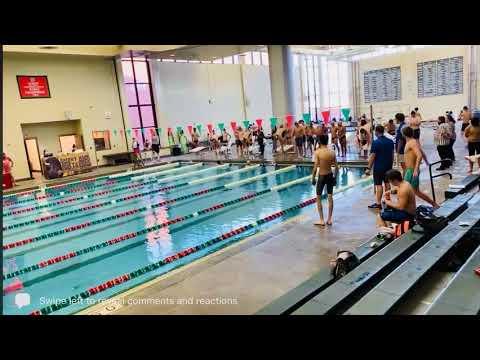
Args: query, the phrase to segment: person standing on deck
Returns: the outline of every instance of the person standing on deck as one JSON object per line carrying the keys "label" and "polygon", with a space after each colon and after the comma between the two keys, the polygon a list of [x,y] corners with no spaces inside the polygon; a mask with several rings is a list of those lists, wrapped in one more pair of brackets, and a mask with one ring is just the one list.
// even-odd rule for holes
{"label": "person standing on deck", "polygon": [[373,141],[371,148],[371,153],[368,162],[368,166],[366,171],[366,175],[369,175],[373,165],[373,175],[375,190],[376,202],[373,204],[367,207],[371,209],[382,209],[381,203],[383,194],[383,187],[385,187],[385,191],[391,190],[389,184],[385,179],[386,172],[392,169],[394,156],[394,142],[384,136],[385,128],[381,125],[377,125],[375,129],[375,134],[377,138]]}
{"label": "person standing on deck", "polygon": [[[326,224],[328,225],[332,225],[333,208],[333,189],[336,183],[336,180],[331,168],[335,167],[335,175],[338,171],[338,168],[335,151],[328,147],[328,135],[321,135],[319,138],[320,147],[314,152],[314,164],[312,174],[312,185],[316,186],[316,193],[317,207],[320,220],[314,223],[316,225],[325,226],[322,204],[322,194],[325,186],[327,190],[328,204],[328,216]],[[316,179],[317,169],[319,174],[318,179]]]}
{"label": "person standing on deck", "polygon": [[435,208],[439,207],[437,203],[431,198],[420,190],[419,186],[420,166],[421,162],[423,158],[421,148],[418,140],[413,137],[414,135],[413,129],[407,126],[402,129],[403,136],[404,136],[406,140],[405,151],[405,171],[404,180],[410,183],[414,190],[417,197],[419,197],[430,204]]}

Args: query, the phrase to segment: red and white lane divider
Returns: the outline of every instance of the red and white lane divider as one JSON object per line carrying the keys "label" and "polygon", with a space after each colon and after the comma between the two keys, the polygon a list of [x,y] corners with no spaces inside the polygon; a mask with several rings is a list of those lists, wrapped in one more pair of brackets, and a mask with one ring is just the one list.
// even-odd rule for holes
{"label": "red and white lane divider", "polygon": [[[38,195],[35,199],[30,199],[20,200],[15,203],[9,205],[16,205],[29,202],[54,198],[58,199],[68,194],[74,194],[82,191],[86,191],[91,190],[97,188],[105,187],[109,186],[113,184],[118,184],[122,181],[127,181],[130,179],[119,179],[122,177],[132,176],[134,175],[124,174],[123,173],[118,176],[114,178],[108,179],[105,183],[101,184],[86,185],[75,188],[68,191],[61,191],[57,193],[51,193],[42,195]],[[181,168],[171,169],[173,167],[177,167],[180,163],[170,163],[172,164],[163,165],[154,169],[156,169],[153,177],[164,176],[176,172],[188,170],[192,170],[197,167],[202,166],[202,163],[195,164],[192,166],[185,166]],[[117,192],[128,188],[128,186],[124,187],[118,188],[106,191]],[[154,183],[154,181],[148,181],[150,182],[145,182],[141,185],[136,185],[133,187],[138,187],[145,186],[149,184]],[[162,168],[165,171],[157,171]],[[151,170],[152,168],[148,168]]]}
{"label": "red and white lane divider", "polygon": [[[4,275],[4,279],[8,279],[12,277],[39,269],[56,263],[65,261],[73,257],[94,251],[99,250],[104,248],[143,234],[155,231],[163,227],[171,225],[180,222],[236,204],[252,199],[271,192],[282,190],[286,188],[310,180],[309,176],[292,181],[257,192],[253,192],[238,198],[206,208],[196,212],[183,216],[178,217],[173,219],[139,231],[122,235],[114,239],[90,246],[90,247],[53,258],[8,274]],[[49,237],[55,236],[57,234],[64,234],[66,230],[71,231],[79,230],[92,225],[91,221],[65,229],[59,230]],[[17,243],[13,243],[6,245],[8,249],[18,246],[22,246],[33,242],[45,239],[39,236],[38,239],[32,238],[23,240]],[[121,216],[131,215],[140,212],[138,210],[122,213]],[[189,194],[188,197],[196,196],[198,194]],[[224,186],[218,187],[223,188]]]}
{"label": "red and white lane divider", "polygon": [[[149,184],[145,183],[135,183],[130,185],[116,189],[99,191],[93,194],[69,198],[61,200],[46,204],[32,206],[27,208],[23,208],[14,210],[3,214],[4,217],[8,217],[10,216],[24,214],[37,210],[54,207],[54,206],[68,204],[77,201],[94,198],[98,196],[102,196],[114,193],[128,189],[143,187]],[[167,178],[165,179],[161,179],[150,182],[150,183],[161,182],[168,182],[173,178]],[[183,168],[191,170],[198,167],[203,165],[199,164],[195,164],[195,165],[185,167]],[[190,176],[199,172],[192,171],[182,175],[182,177]],[[155,176],[161,176],[160,174]]]}
{"label": "red and white lane divider", "polygon": [[258,226],[315,203],[316,199],[314,198],[303,202],[295,206],[277,212],[251,223],[234,229],[210,240],[195,246],[187,248],[177,253],[167,257],[160,261],[143,267],[126,274],[121,275],[98,285],[94,286],[61,301],[57,303],[31,312],[30,315],[47,315],[62,309],[76,303],[81,299],[85,299],[126,282],[130,281],[140,276],[145,275],[158,269],[168,264],[178,261],[184,257],[200,251],[207,248],[241,234]]}
{"label": "red and white lane divider", "polygon": [[[286,215],[305,207],[316,203],[316,196],[300,203],[292,207],[276,212],[244,226],[239,227],[210,240],[195,246],[187,248],[158,262],[148,265],[126,274],[121,275],[115,278],[64,299],[58,303],[31,312],[30,315],[47,315],[78,302],[81,299],[85,299],[118,285],[154,271],[161,267],[178,260],[184,257],[204,249],[243,233],[258,226]],[[357,183],[339,188],[335,193],[339,193],[366,182],[372,183],[371,178],[361,180]]]}

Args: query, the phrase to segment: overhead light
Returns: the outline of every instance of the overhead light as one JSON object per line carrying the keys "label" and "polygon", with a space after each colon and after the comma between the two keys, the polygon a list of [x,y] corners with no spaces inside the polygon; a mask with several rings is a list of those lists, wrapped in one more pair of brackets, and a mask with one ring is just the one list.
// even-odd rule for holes
{"label": "overhead light", "polygon": [[157,59],[158,62],[162,61],[160,60],[162,59]]}
{"label": "overhead light", "polygon": [[172,57],[173,57],[176,55],[174,54],[169,55]]}

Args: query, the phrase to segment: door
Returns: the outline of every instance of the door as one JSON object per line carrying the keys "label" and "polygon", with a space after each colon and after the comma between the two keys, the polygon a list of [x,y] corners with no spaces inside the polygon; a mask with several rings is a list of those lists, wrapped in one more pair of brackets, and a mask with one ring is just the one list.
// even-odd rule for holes
{"label": "door", "polygon": [[34,138],[26,138],[25,141],[25,147],[26,149],[30,172],[31,178],[32,176],[32,172],[42,172],[41,162],[40,157],[37,138],[33,137]]}

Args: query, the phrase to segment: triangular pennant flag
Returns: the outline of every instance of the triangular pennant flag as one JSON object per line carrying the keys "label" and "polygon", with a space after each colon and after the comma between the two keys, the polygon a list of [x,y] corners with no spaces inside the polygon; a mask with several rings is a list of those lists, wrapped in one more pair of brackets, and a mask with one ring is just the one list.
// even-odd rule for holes
{"label": "triangular pennant flag", "polygon": [[213,129],[213,125],[211,124],[207,124],[208,132],[211,133],[212,133]]}
{"label": "triangular pennant flag", "polygon": [[131,129],[127,129],[128,136],[131,136]]}
{"label": "triangular pennant flag", "polygon": [[150,132],[153,136],[155,134],[156,136],[156,129],[154,128],[150,128]]}
{"label": "triangular pennant flag", "polygon": [[168,127],[167,130],[167,135],[171,134],[172,132],[172,128]]}
{"label": "triangular pennant flag", "polygon": [[201,124],[197,124],[196,127],[199,133],[201,134],[202,126]]}
{"label": "triangular pennant flag", "polygon": [[256,119],[257,126],[260,128],[262,127],[262,121],[264,120],[260,119]]}
{"label": "triangular pennant flag", "polygon": [[249,120],[244,120],[243,122],[245,129],[248,128],[250,123]]}
{"label": "triangular pennant flag", "polygon": [[306,124],[310,124],[311,122],[311,114],[309,113],[305,113],[301,116],[303,116],[303,119]]}
{"label": "triangular pennant flag", "polygon": [[192,134],[193,130],[193,126],[192,125],[188,125],[187,127],[189,134]]}
{"label": "triangular pennant flag", "polygon": [[162,129],[160,127],[156,128],[158,129],[158,134],[160,135],[162,133]]}
{"label": "triangular pennant flag", "polygon": [[142,135],[145,135],[145,128],[141,128]]}
{"label": "triangular pennant flag", "polygon": [[328,110],[326,111],[322,111],[322,116],[325,124],[328,124],[330,120],[330,111]]}
{"label": "triangular pennant flag", "polygon": [[114,136],[118,135],[117,134],[117,130],[115,128],[113,131]]}
{"label": "triangular pennant flag", "polygon": [[270,117],[270,122],[271,128],[274,128],[277,124],[277,118],[273,117],[271,119]]}
{"label": "triangular pennant flag", "polygon": [[341,110],[344,118],[346,122],[347,121],[348,121],[350,114],[350,110],[351,112],[350,108],[345,108]]}
{"label": "triangular pennant flag", "polygon": [[120,129],[120,134],[122,137],[123,133],[123,129]]}
{"label": "triangular pennant flag", "polygon": [[223,132],[224,128],[224,123],[219,123],[218,126],[221,132]]}
{"label": "triangular pennant flag", "polygon": [[180,126],[176,126],[178,127],[176,128],[178,133],[179,133],[184,129]]}
{"label": "triangular pennant flag", "polygon": [[291,128],[293,124],[293,115],[287,115],[286,118],[286,122],[287,128]]}
{"label": "triangular pennant flag", "polygon": [[237,125],[235,121],[231,121],[230,123],[233,131],[236,131]]}

